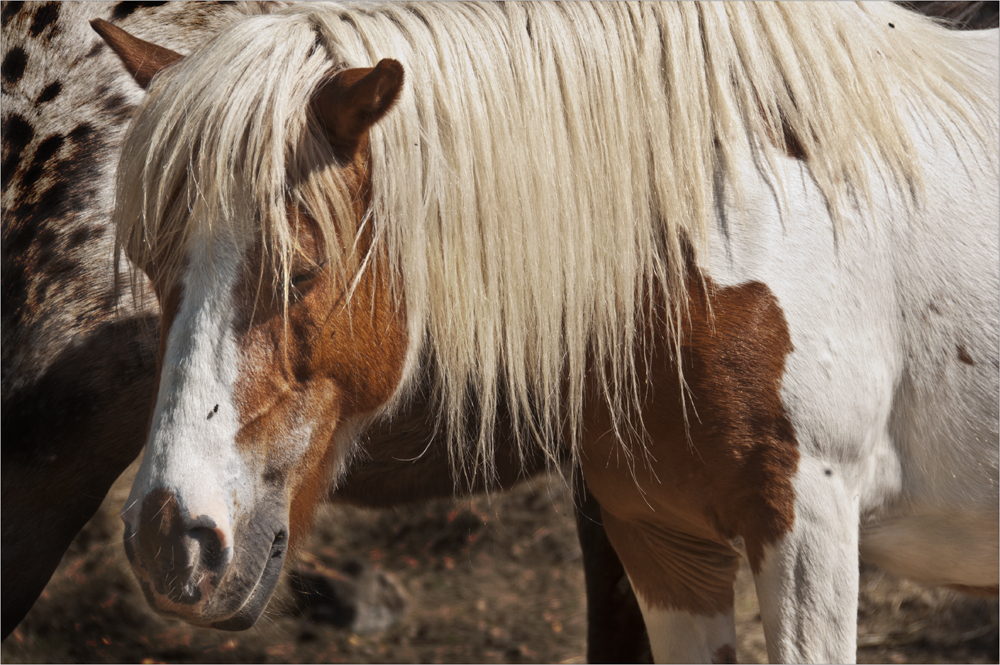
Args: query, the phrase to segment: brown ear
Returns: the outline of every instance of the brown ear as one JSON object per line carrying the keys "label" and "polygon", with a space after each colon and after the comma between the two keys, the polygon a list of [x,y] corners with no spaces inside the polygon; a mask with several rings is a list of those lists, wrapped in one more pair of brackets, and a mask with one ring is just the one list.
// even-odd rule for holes
{"label": "brown ear", "polygon": [[398,61],[384,58],[373,68],[350,69],[338,73],[318,89],[313,100],[314,109],[325,124],[329,140],[339,158],[349,161],[354,158],[368,130],[389,111],[398,98],[404,82],[404,69]]}
{"label": "brown ear", "polygon": [[93,28],[115,52],[119,56],[125,67],[141,87],[147,88],[153,77],[163,69],[184,57],[171,50],[143,40],[136,37],[107,21],[102,19],[94,19],[90,23]]}

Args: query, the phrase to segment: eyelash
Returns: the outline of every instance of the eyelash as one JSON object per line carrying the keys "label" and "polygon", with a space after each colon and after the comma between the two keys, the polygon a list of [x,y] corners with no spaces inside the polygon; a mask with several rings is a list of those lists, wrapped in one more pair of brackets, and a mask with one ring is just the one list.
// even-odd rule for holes
{"label": "eyelash", "polygon": [[289,284],[291,288],[296,289],[317,277],[325,267],[325,262],[314,266],[310,269],[304,272],[291,276]]}

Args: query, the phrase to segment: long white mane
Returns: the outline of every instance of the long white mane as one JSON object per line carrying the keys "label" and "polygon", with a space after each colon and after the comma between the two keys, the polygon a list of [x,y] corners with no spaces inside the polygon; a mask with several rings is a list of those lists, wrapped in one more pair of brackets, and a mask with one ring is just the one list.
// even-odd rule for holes
{"label": "long white mane", "polygon": [[[835,214],[866,196],[873,162],[904,192],[920,191],[921,173],[896,100],[905,99],[951,121],[953,127],[977,127],[984,107],[958,37],[928,20],[888,4],[840,3],[673,3],[306,4],[240,21],[172,69],[156,85],[132,125],[120,168],[117,216],[120,245],[138,264],[177,269],[185,243],[221,228],[266,239],[284,280],[295,243],[285,223],[288,203],[306,206],[324,227],[335,266],[355,235],[345,188],[308,99],[330,72],[393,58],[403,63],[408,78],[398,105],[371,135],[372,208],[366,221],[391,264],[396,292],[404,296],[412,342],[433,359],[442,417],[456,463],[492,460],[492,427],[499,411],[507,411],[525,442],[538,440],[551,452],[577,438],[585,389],[601,390],[620,420],[643,396],[634,379],[634,350],[652,313],[644,304],[653,292],[669,294],[669,314],[658,324],[677,349],[685,303],[685,244],[700,248],[713,215],[713,182],[720,175],[734,182],[736,154],[750,149],[770,161],[792,136]],[[471,428],[477,445],[460,443]]]}

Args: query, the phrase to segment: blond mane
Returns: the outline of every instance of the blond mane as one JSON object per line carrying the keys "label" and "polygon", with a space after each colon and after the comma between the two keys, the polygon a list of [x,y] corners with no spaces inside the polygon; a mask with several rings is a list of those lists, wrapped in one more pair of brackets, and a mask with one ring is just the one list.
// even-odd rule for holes
{"label": "blond mane", "polygon": [[578,437],[585,388],[601,390],[619,420],[641,400],[632,353],[643,330],[643,296],[658,288],[671,298],[666,324],[675,350],[686,305],[684,242],[701,248],[714,213],[713,180],[720,174],[738,187],[737,156],[749,149],[769,161],[786,148],[784,136],[794,136],[835,217],[854,200],[866,200],[872,163],[905,192],[920,192],[921,174],[897,99],[908,99],[962,128],[979,124],[983,100],[961,83],[976,80],[959,58],[961,40],[931,21],[890,5],[839,3],[577,4],[307,4],[240,21],[163,75],[134,119],[121,159],[116,214],[119,246],[138,264],[165,273],[180,270],[187,242],[211,242],[223,228],[243,238],[263,238],[285,283],[295,243],[286,220],[288,203],[306,206],[324,229],[332,265],[342,265],[347,245],[330,239],[355,237],[352,203],[308,100],[332,71],[393,58],[402,62],[408,79],[397,107],[371,131],[372,207],[367,218],[392,266],[396,292],[404,295],[412,343],[433,359],[442,419],[455,463],[488,472],[497,412],[508,412],[524,446],[538,440],[554,459],[561,441]]}

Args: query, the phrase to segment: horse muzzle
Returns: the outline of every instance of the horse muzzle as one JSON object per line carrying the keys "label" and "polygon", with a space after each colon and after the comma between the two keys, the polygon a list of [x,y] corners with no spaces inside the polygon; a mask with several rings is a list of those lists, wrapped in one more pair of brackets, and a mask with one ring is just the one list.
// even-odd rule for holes
{"label": "horse muzzle", "polygon": [[255,502],[260,508],[244,513],[232,524],[226,510],[198,510],[171,489],[158,486],[123,512],[125,552],[149,605],[158,612],[196,625],[228,630],[242,630],[252,627],[265,608],[279,579],[288,543],[287,513],[283,500]]}

